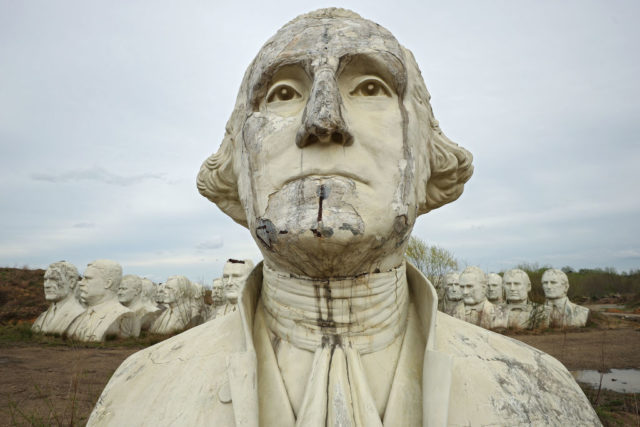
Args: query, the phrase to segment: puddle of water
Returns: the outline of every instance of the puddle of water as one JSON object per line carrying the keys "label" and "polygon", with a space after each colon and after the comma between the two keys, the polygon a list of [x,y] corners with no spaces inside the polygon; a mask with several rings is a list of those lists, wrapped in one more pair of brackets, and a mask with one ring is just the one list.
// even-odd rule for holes
{"label": "puddle of water", "polygon": [[572,371],[571,373],[578,382],[586,384],[597,389],[602,377],[602,388],[613,391],[623,393],[640,393],[640,369],[611,369],[611,371],[603,374],[595,370]]}

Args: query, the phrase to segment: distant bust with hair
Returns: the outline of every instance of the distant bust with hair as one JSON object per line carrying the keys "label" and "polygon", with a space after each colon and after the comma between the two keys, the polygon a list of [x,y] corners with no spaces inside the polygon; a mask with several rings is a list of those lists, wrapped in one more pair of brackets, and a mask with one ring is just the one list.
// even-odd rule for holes
{"label": "distant bust with hair", "polygon": [[80,292],[80,298],[87,308],[69,327],[67,334],[70,338],[80,341],[103,341],[109,336],[125,338],[138,336],[140,331],[140,322],[132,311],[118,302],[117,292],[122,279],[122,267],[114,261],[108,260],[98,260],[89,263],[79,284]]}
{"label": "distant bust with hair", "polygon": [[37,318],[32,327],[32,331],[50,334],[57,334],[62,335],[76,318],[83,313],[85,309],[80,303],[75,296],[75,292],[79,277],[78,271],[74,265],[65,261],[60,261],[50,265],[46,271],[44,277],[44,287],[45,299],[52,304]]}
{"label": "distant bust with hair", "polygon": [[166,282],[158,288],[158,301],[161,301],[167,308],[158,316],[149,329],[150,333],[163,334],[174,334],[194,325],[192,323],[194,314],[192,297],[193,293],[192,284],[186,276],[176,275],[168,278]]}
{"label": "distant bust with hair", "polygon": [[504,301],[504,290],[502,277],[496,273],[491,273],[487,275],[488,282],[486,294],[489,301],[494,304],[502,304]]}
{"label": "distant bust with hair", "polygon": [[348,10],[329,8],[302,15],[285,25],[265,44],[245,74],[226,133],[218,152],[204,162],[197,179],[198,190],[237,222],[248,228],[265,260],[253,270],[239,295],[238,310],[142,351],[125,361],[105,388],[88,424],[162,424],[177,419],[183,425],[258,426],[372,426],[564,424],[596,424],[598,418],[568,371],[549,355],[438,312],[436,291],[420,272],[403,260],[416,217],[458,199],[473,171],[471,154],[445,137],[434,117],[428,93],[412,54],[384,28]]}
{"label": "distant bust with hair", "polygon": [[464,305],[465,315],[464,319],[468,322],[482,327],[488,329],[505,326],[502,313],[494,304],[487,300],[486,294],[488,283],[487,275],[479,267],[471,266],[465,269],[460,275],[459,279]]}
{"label": "distant bust with hair", "polygon": [[448,272],[444,278],[444,295],[443,310],[446,314],[462,320],[465,320],[464,303],[462,296],[462,290],[460,286],[460,272]]}
{"label": "distant bust with hair", "polygon": [[536,313],[534,310],[534,306],[529,300],[528,294],[531,290],[531,282],[527,273],[520,269],[512,269],[505,272],[503,278],[503,284],[506,301],[505,311],[506,323],[509,328],[519,329],[532,327],[532,323],[535,319],[531,315]]}
{"label": "distant bust with hair", "polygon": [[159,315],[161,311],[159,307],[155,304],[155,293],[153,289],[153,284],[150,280],[141,278],[135,275],[125,275],[122,280],[117,293],[119,302],[126,307],[133,311],[136,315],[140,322],[141,330],[148,330],[152,324]]}
{"label": "distant bust with hair", "polygon": [[549,327],[559,328],[572,327],[585,327],[590,309],[573,303],[568,299],[567,294],[569,287],[569,281],[567,275],[562,270],[554,269],[549,269],[544,272],[541,280],[544,293],[546,298],[545,302],[546,322]]}

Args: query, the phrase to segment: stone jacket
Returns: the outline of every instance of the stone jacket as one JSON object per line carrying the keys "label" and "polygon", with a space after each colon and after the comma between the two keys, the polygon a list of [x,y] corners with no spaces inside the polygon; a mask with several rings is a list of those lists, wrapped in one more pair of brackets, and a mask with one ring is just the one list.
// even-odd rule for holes
{"label": "stone jacket", "polygon": [[[506,327],[506,323],[504,319],[504,315],[500,307],[496,306],[487,300],[486,300],[472,308],[465,307],[465,320],[470,323],[475,324],[483,328],[488,329],[502,327]],[[471,313],[472,310],[477,313]]]}
{"label": "stone jacket", "polygon": [[[426,344],[422,373],[422,426],[539,425],[600,425],[598,418],[582,391],[566,368],[554,358],[527,345],[438,312],[435,290],[423,275],[414,267],[406,265],[411,301],[415,306]],[[262,284],[262,264],[254,269],[242,292],[238,310],[134,354],[124,361],[107,384],[88,421],[89,426],[180,425],[259,426],[257,357],[252,337],[255,312]]]}
{"label": "stone jacket", "polygon": [[73,339],[80,341],[104,341],[108,335],[112,335],[124,338],[129,337],[135,337],[139,336],[140,330],[140,323],[134,312],[120,304],[117,300],[113,299],[87,308],[68,328],[66,335]]}
{"label": "stone jacket", "polygon": [[33,331],[38,332],[63,335],[73,321],[86,310],[76,299],[72,291],[70,294],[61,301],[52,303],[45,312],[44,312],[37,318],[32,327]]}
{"label": "stone jacket", "polygon": [[567,327],[585,327],[588,317],[589,309],[571,302],[566,297],[562,304],[554,309],[553,302],[548,300],[545,303],[545,326],[562,328]]}

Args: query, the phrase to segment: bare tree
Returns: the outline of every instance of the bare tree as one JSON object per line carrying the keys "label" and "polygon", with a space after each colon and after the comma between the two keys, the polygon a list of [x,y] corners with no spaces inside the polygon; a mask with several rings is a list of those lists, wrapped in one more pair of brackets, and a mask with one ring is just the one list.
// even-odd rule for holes
{"label": "bare tree", "polygon": [[428,279],[437,289],[441,289],[444,277],[447,273],[458,269],[458,262],[453,253],[443,248],[433,245],[429,245],[419,238],[412,236],[410,240],[405,254],[408,260],[424,274]]}

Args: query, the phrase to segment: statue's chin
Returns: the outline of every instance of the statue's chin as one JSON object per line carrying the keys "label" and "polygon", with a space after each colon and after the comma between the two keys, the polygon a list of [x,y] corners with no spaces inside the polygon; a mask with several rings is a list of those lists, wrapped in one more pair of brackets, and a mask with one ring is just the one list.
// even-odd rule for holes
{"label": "statue's chin", "polygon": [[332,277],[351,277],[362,274],[394,268],[401,263],[404,246],[397,246],[396,240],[392,236],[392,226],[384,233],[353,232],[356,227],[365,223],[355,224],[347,222],[350,217],[348,214],[341,223],[341,227],[309,228],[304,226],[288,228],[284,234],[282,229],[277,229],[276,239],[270,241],[268,247],[259,235],[254,236],[262,252],[266,262],[271,268],[281,271],[309,277],[327,278]]}
{"label": "statue's chin", "polygon": [[342,176],[326,177],[306,177],[286,184],[279,190],[269,195],[264,213],[250,221],[250,229],[269,266],[280,270],[311,277],[347,277],[394,267],[401,263],[404,243],[411,231],[405,215],[394,217],[389,208],[379,209],[380,203],[375,204],[370,199],[371,190],[367,185]]}

